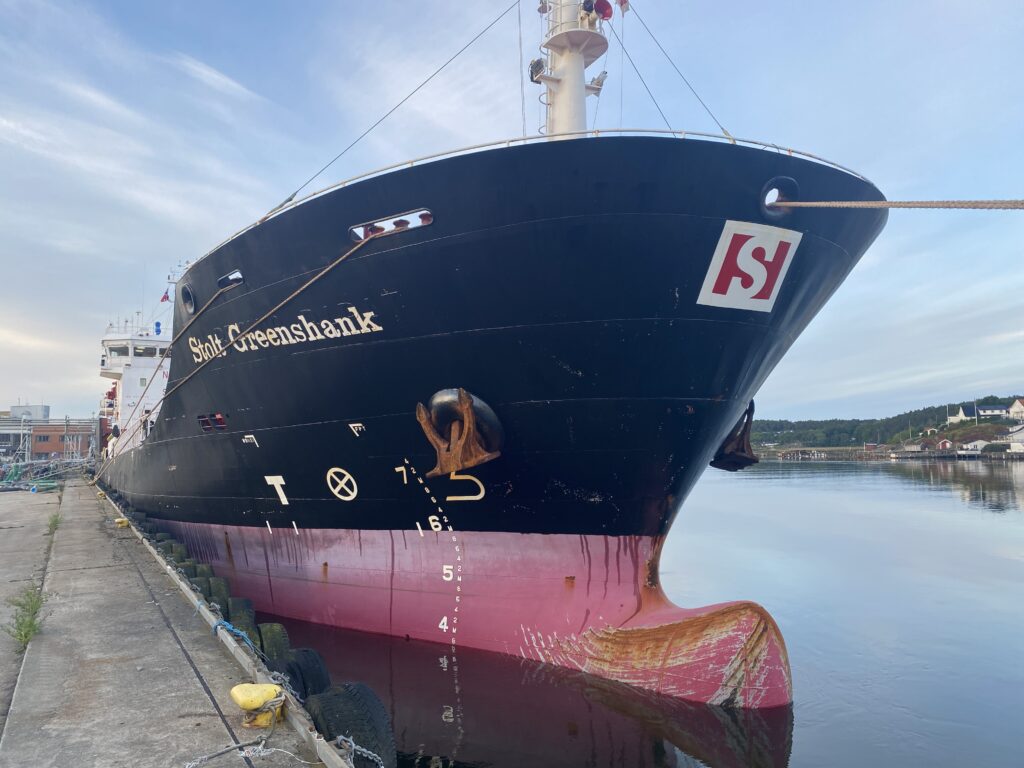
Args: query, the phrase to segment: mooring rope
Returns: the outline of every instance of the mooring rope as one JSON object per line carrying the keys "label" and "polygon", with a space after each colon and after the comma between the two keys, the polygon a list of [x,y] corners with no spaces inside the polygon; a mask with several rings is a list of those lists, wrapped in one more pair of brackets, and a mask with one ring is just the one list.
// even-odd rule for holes
{"label": "mooring rope", "polygon": [[629,7],[648,34],[690,91],[718,127],[727,137],[732,138],[730,133],[725,128],[698,93],[694,87],[682,72],[648,26],[644,21],[634,3],[630,3]]}
{"label": "mooring rope", "polygon": [[1024,210],[1024,199],[1005,199],[1003,200],[957,200],[915,201],[793,201],[779,200],[766,205],[770,208],[833,208],[862,209],[894,209],[898,208],[931,209],[1016,210]]}
{"label": "mooring rope", "polygon": [[619,34],[610,23],[608,27],[612,32],[619,44],[622,51],[625,55],[638,78],[641,82],[669,131],[672,131],[672,127],[647,83],[643,77],[629,52],[625,47],[622,39]]}
{"label": "mooring rope", "polygon": [[[124,424],[130,424],[138,410],[143,403],[146,395],[153,384],[158,378],[157,374],[170,354],[174,345],[200,316],[223,294],[240,284],[234,283],[218,289],[208,301],[199,309],[176,335],[171,339],[160,358],[138,400],[127,418],[120,421]],[[149,411],[153,412],[163,399],[162,397]]]}
{"label": "mooring rope", "polygon": [[[366,236],[347,251],[323,268],[312,277],[247,327],[237,338],[244,338],[257,327],[306,290],[342,262],[369,242],[380,236],[380,234]],[[200,364],[168,390],[164,394],[152,407],[151,412],[155,412],[157,408],[168,397],[184,385],[209,364],[230,353],[234,346],[229,345],[224,348],[222,355],[215,355]],[[114,447],[118,447],[123,443],[127,445],[143,426],[147,418],[136,422],[136,427],[127,435],[123,435]],[[95,478],[100,478],[113,459],[130,449],[130,445],[108,457],[95,474]],[[172,341],[171,346],[213,301],[213,297]],[[215,296],[219,294],[225,289],[221,289]]]}
{"label": "mooring rope", "polygon": [[272,215],[292,202],[301,191],[350,150],[431,81],[436,76],[471,46],[514,8],[518,7],[520,0],[516,0],[485,27],[403,98],[326,164],[299,186],[293,193],[263,216],[258,223],[262,223]]}

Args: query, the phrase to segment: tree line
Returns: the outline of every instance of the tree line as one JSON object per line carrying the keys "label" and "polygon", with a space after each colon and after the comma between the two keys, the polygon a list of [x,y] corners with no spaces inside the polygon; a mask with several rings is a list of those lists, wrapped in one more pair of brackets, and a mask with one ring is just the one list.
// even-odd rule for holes
{"label": "tree line", "polygon": [[[944,427],[947,416],[947,404],[909,411],[895,416],[877,419],[865,419],[791,420],[755,419],[752,426],[751,441],[758,444],[772,443],[821,447],[853,447],[866,443],[893,443],[909,439],[911,430],[916,437],[926,428]],[[962,405],[974,405],[1006,404],[1021,396],[1002,397],[990,395],[975,401],[948,404],[948,413],[952,415]]]}

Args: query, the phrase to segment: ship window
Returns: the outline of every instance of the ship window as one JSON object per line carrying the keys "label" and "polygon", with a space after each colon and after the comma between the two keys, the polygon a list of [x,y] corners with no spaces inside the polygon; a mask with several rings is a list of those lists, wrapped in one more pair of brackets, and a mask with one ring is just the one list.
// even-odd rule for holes
{"label": "ship window", "polygon": [[195,297],[189,285],[184,285],[181,287],[180,294],[182,303],[187,313],[191,315],[195,313],[196,308]]}
{"label": "ship window", "polygon": [[135,346],[133,352],[133,357],[155,357],[157,353],[156,347],[151,347]]}
{"label": "ship window", "polygon": [[220,413],[212,414],[210,417],[216,430],[223,430],[227,428],[226,420],[224,416]]}
{"label": "ship window", "polygon": [[129,347],[126,345],[122,346],[113,346],[108,348],[108,351],[111,358],[122,357],[129,357]]}
{"label": "ship window", "polygon": [[140,377],[140,386],[146,386],[148,380],[144,377]]}
{"label": "ship window", "polygon": [[37,436],[36,437],[36,442],[41,443],[45,442],[49,442],[51,436],[47,435],[39,435]]}
{"label": "ship window", "polygon": [[211,423],[209,415],[197,415],[197,420],[203,432],[208,432],[212,431],[213,427]]}
{"label": "ship window", "polygon": [[350,227],[349,232],[353,241],[359,242],[369,237],[388,235],[433,224],[433,215],[428,209],[419,209],[413,211],[397,214],[374,221],[361,223]]}

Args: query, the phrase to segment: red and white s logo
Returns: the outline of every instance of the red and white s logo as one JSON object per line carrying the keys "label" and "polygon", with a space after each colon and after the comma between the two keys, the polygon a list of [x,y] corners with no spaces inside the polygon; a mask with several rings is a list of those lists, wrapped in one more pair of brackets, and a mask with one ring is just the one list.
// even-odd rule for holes
{"label": "red and white s logo", "polygon": [[783,281],[802,237],[800,232],[759,224],[728,220],[725,224],[702,287],[697,304],[765,312],[771,312]]}

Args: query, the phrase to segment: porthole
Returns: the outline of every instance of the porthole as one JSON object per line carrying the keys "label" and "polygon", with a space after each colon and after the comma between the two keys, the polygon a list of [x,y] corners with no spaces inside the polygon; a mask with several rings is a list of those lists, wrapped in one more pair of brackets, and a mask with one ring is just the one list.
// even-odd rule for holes
{"label": "porthole", "polygon": [[196,309],[196,304],[194,295],[189,285],[186,284],[181,287],[180,292],[181,300],[184,308],[189,315],[194,314]]}

